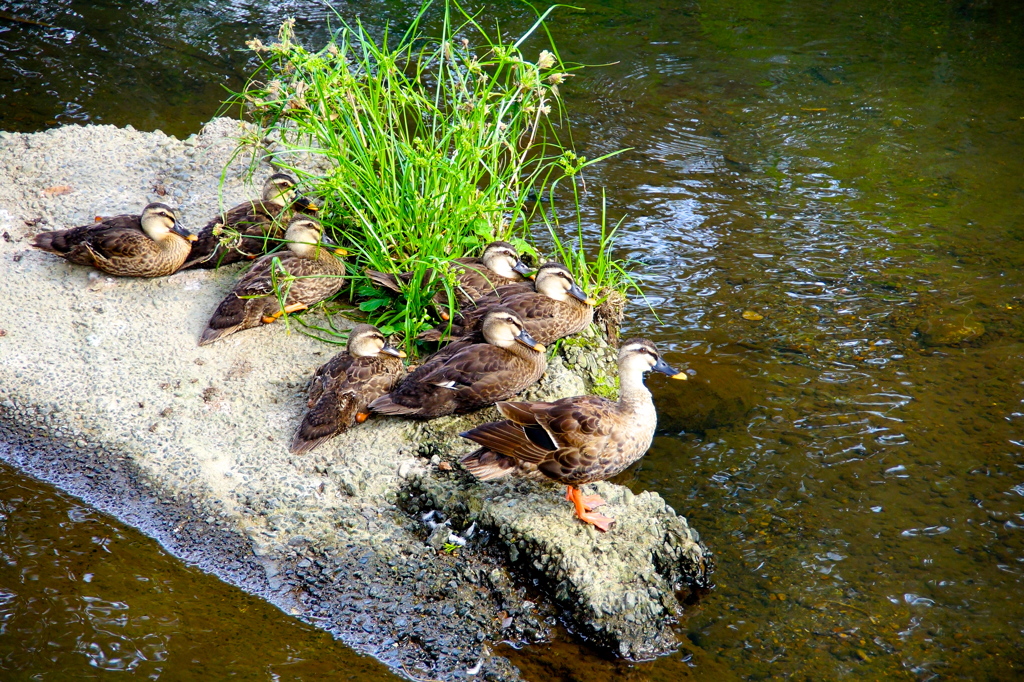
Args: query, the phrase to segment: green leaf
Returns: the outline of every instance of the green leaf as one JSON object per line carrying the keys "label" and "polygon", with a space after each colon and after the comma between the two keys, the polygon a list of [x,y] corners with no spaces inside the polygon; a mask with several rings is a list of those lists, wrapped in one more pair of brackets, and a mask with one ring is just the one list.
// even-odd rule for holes
{"label": "green leaf", "polygon": [[370,299],[359,304],[359,309],[364,312],[370,312],[376,310],[382,306],[387,304],[391,301],[388,299],[378,298],[376,299]]}

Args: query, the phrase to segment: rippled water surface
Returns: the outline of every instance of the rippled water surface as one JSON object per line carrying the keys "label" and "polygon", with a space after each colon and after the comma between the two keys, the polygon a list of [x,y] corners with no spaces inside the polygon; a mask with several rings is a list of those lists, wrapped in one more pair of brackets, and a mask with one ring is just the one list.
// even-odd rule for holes
{"label": "rippled water surface", "polygon": [[[1024,127],[1024,8],[1011,0],[773,2],[708,0],[700,3],[590,2],[583,13],[563,12],[553,26],[565,58],[597,65],[564,88],[582,152],[591,157],[622,148],[631,150],[594,168],[590,186],[607,186],[612,219],[626,216],[618,249],[636,260],[656,316],[636,302],[625,333],[649,335],[699,374],[684,387],[653,378],[663,429],[649,455],[619,482],[659,492],[700,530],[718,557],[717,587],[679,628],[685,644],[678,655],[638,666],[605,662],[564,641],[511,653],[531,679],[764,679],[1013,679],[1022,676],[1024,620]],[[3,59],[0,128],[35,129],[73,120],[112,122],[187,134],[216,111],[220,85],[234,86],[245,71],[245,56],[232,51],[252,35],[267,37],[282,16],[293,14],[314,43],[325,11],[317,3],[154,3],[152,12],[117,10],[117,4],[0,2],[0,10],[63,27],[59,30],[0,22]],[[385,12],[400,22],[413,5],[352,3],[338,10],[379,25]],[[525,27],[526,13],[502,9],[503,26]],[[587,219],[596,224],[598,202],[593,195]],[[141,65],[126,73],[114,61]]]}
{"label": "rippled water surface", "polygon": [[356,655],[326,633],[287,617],[264,601],[223,585],[218,579],[186,566],[163,552],[153,541],[83,504],[0,464],[0,679],[53,680],[111,679],[116,673],[138,679],[207,680],[226,679],[292,681],[397,679],[376,661]]}

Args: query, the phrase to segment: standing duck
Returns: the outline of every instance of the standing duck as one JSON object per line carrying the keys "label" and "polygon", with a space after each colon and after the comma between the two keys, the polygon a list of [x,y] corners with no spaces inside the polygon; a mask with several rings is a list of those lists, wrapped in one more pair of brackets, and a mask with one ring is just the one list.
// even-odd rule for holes
{"label": "standing duck", "polygon": [[[460,324],[452,324],[451,337],[457,339],[473,332],[479,328],[480,322],[492,307],[500,306],[512,310],[523,320],[530,335],[542,344],[550,344],[564,337],[581,331],[593,321],[594,302],[576,283],[571,273],[563,265],[551,262],[541,266],[536,274],[535,291],[521,291],[504,296],[501,300],[461,313],[459,320]],[[423,340],[440,341],[445,335],[445,328],[440,327],[423,332],[419,337]],[[519,286],[505,288],[517,291]]]}
{"label": "standing duck", "polygon": [[[263,256],[254,263],[222,301],[208,323],[198,344],[205,345],[240,330],[274,322],[283,314],[303,310],[336,294],[344,285],[345,265],[334,253],[343,251],[322,243],[322,226],[315,220],[306,216],[296,216],[291,221],[285,234],[288,249]],[[284,307],[280,307],[275,282],[284,301]]]}
{"label": "standing duck", "polygon": [[388,344],[382,333],[373,325],[361,324],[355,326],[350,332],[346,351],[339,353],[316,371],[310,385],[309,408],[289,447],[292,454],[304,454],[338,434],[345,432],[355,423],[361,423],[369,417],[368,407],[369,403],[390,391],[406,372],[401,359],[407,355]]}
{"label": "standing duck", "polygon": [[[504,241],[496,241],[487,245],[480,258],[469,257],[454,259],[450,264],[456,275],[455,298],[462,307],[474,307],[477,300],[491,294],[498,287],[524,281],[531,269],[523,263],[513,245]],[[414,273],[405,273],[393,274],[367,270],[366,274],[374,283],[391,291],[401,294],[403,285],[408,286],[411,282]],[[443,320],[448,320],[450,316],[447,310],[448,300],[446,293],[442,290],[435,295],[433,300]],[[429,281],[432,274],[431,269],[424,273],[424,280]]]}
{"label": "standing duck", "polygon": [[307,213],[318,211],[318,207],[307,199],[296,195],[296,182],[289,174],[275,173],[267,179],[263,187],[261,200],[244,202],[210,220],[199,233],[184,268],[213,268],[244,260],[252,260],[278,246],[282,240],[284,229],[294,209]]}
{"label": "standing duck", "polygon": [[644,455],[650,447],[656,427],[657,417],[651,394],[642,378],[647,371],[658,371],[677,379],[686,379],[687,375],[673,369],[660,356],[654,344],[647,339],[633,338],[624,342],[619,353],[620,398],[617,402],[596,396],[569,397],[553,402],[498,402],[497,407],[506,420],[484,424],[460,435],[483,446],[462,459],[462,463],[477,479],[488,480],[512,474],[553,480],[567,485],[566,499],[573,502],[577,517],[603,531],[608,530],[614,521],[592,510],[605,502],[596,496],[583,496],[578,486],[614,477]]}
{"label": "standing duck", "polygon": [[423,364],[401,381],[394,390],[370,403],[369,408],[378,413],[429,419],[449,414],[470,412],[513,396],[536,382],[545,371],[547,364],[544,346],[535,341],[526,330],[522,319],[509,309],[497,307],[489,311],[482,323],[483,343],[460,343],[456,349],[444,349],[426,359]]}
{"label": "standing duck", "polygon": [[90,266],[116,276],[155,277],[173,274],[181,267],[189,253],[189,242],[196,238],[178,224],[175,210],[163,203],[151,203],[145,207],[140,215],[118,215],[94,224],[63,230],[41,233],[35,236],[32,246],[59,256],[73,263]]}

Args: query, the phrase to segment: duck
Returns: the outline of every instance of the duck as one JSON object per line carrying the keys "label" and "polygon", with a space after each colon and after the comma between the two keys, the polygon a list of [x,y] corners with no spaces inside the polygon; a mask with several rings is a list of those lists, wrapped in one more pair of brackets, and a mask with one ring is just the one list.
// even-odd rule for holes
{"label": "duck", "polygon": [[[456,339],[476,330],[488,310],[495,306],[507,307],[520,316],[531,336],[542,344],[549,345],[560,339],[583,330],[593,321],[595,300],[591,298],[579,287],[570,271],[562,264],[550,262],[541,266],[536,273],[535,290],[524,290],[522,285],[509,285],[502,288],[505,294],[501,299],[489,304],[484,300],[479,308],[462,313],[447,335]],[[437,341],[445,338],[447,330],[442,326],[422,332],[418,337],[422,340]]]}
{"label": "duck", "polygon": [[[477,300],[494,292],[496,288],[506,285],[523,282],[531,272],[530,268],[524,263],[513,245],[505,241],[495,241],[488,244],[479,258],[473,257],[458,258],[449,262],[455,274],[456,284],[453,295],[461,307],[474,307]],[[368,269],[364,272],[373,283],[396,293],[402,293],[403,286],[409,286],[414,273],[408,272],[396,274],[384,273]],[[445,321],[450,319],[448,295],[442,289],[432,298],[440,316]],[[423,281],[429,282],[433,273],[432,268],[423,273]]]}
{"label": "duck", "polygon": [[261,199],[256,201],[246,201],[211,219],[200,231],[183,268],[213,268],[245,260],[252,260],[278,246],[282,240],[283,230],[295,209],[307,213],[315,213],[320,208],[306,197],[296,196],[296,179],[285,173],[275,173],[267,178],[262,189]]}
{"label": "duck", "polygon": [[[324,238],[322,225],[311,217],[300,215],[292,218],[285,234],[288,249],[260,257],[240,279],[214,312],[202,334],[199,345],[206,345],[237,331],[275,322],[283,314],[297,312],[335,295],[344,286],[345,264],[336,255],[348,255],[343,249],[337,249]],[[284,297],[284,308],[279,304],[278,292]],[[288,281],[286,275],[296,278]],[[275,292],[275,281],[279,289]]]}
{"label": "duck", "polygon": [[512,397],[540,379],[547,367],[545,347],[530,336],[522,319],[510,309],[498,307],[489,310],[481,325],[482,343],[461,343],[448,347],[429,357],[416,369],[408,375],[389,393],[369,403],[370,410],[381,414],[430,419],[450,414],[470,412]]}
{"label": "duck", "polygon": [[337,354],[328,362],[317,369],[310,383],[307,412],[293,438],[289,449],[292,454],[304,454],[347,430],[357,423],[363,423],[370,415],[367,407],[370,402],[392,390],[406,372],[402,359],[407,354],[389,344],[380,330],[372,324],[358,324],[350,330],[346,351]]}
{"label": "duck", "polygon": [[592,510],[606,503],[599,496],[583,496],[579,486],[613,477],[642,457],[651,445],[657,422],[657,416],[650,391],[644,384],[644,373],[657,371],[679,380],[687,380],[687,374],[674,369],[662,359],[654,343],[645,338],[631,338],[621,345],[618,357],[620,397],[615,401],[592,395],[565,398],[551,402],[497,402],[497,408],[506,419],[484,424],[459,435],[482,446],[461,459],[462,465],[479,480],[491,480],[513,475],[558,482],[567,486],[566,499],[573,503],[576,517],[603,532],[607,532],[615,521]]}
{"label": "duck", "polygon": [[30,246],[56,255],[76,264],[91,266],[112,275],[130,277],[157,277],[170,275],[179,270],[189,253],[189,242],[197,238],[179,224],[176,211],[167,204],[157,202],[148,204],[139,215],[117,215],[89,225],[37,234]]}

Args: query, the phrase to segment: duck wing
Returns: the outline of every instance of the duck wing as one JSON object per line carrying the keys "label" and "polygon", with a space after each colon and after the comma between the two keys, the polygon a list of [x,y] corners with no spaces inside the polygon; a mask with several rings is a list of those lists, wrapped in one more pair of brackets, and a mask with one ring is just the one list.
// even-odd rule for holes
{"label": "duck wing", "polygon": [[357,420],[359,413],[366,412],[369,403],[390,391],[405,371],[404,366],[400,359],[390,356],[381,356],[353,358],[346,353],[343,357],[348,359],[344,371],[339,369],[341,362],[333,367],[340,372],[332,377],[325,372],[322,379],[322,391],[303,420],[292,441],[290,449],[293,454],[303,454],[335,436],[348,430]]}
{"label": "duck wing", "polygon": [[317,368],[309,384],[308,393],[308,407],[313,407],[322,394],[326,386],[345,373],[355,358],[346,351],[341,351],[324,364]]}
{"label": "duck wing", "polygon": [[[552,479],[561,480],[575,471],[589,469],[596,463],[607,444],[613,429],[607,418],[616,404],[596,396],[581,396],[552,402],[498,402],[497,407],[507,420],[484,424],[460,435],[479,444],[494,454],[535,465]],[[498,457],[485,457],[480,450],[467,456],[463,461],[472,473],[477,466],[485,476],[496,477],[512,471],[516,462],[507,462]]]}
{"label": "duck wing", "polygon": [[[248,201],[234,207],[209,221],[200,231],[192,245],[188,259],[182,269],[193,267],[211,268],[247,259],[265,253],[278,245],[283,235],[283,224],[279,219],[284,210],[280,205],[258,201]],[[228,244],[222,244],[225,229],[237,231],[240,236]]]}
{"label": "duck wing", "polygon": [[119,215],[107,219],[99,223],[81,226],[70,229],[39,233],[34,238],[32,246],[64,257],[73,262],[89,265],[94,263],[93,257],[98,256],[105,259],[117,256],[135,256],[147,248],[146,241],[152,248],[152,242],[142,230],[139,215]]}

